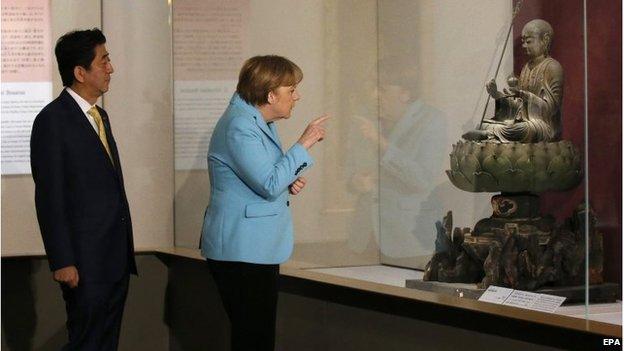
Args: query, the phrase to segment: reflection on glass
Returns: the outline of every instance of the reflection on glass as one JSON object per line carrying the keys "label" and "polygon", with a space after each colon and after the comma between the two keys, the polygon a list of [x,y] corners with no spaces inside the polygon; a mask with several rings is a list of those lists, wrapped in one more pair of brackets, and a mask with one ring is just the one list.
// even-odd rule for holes
{"label": "reflection on glass", "polygon": [[[381,81],[379,93],[381,111],[379,140],[370,140],[378,142],[380,154],[380,227],[383,232],[393,234],[382,236],[382,254],[391,257],[409,257],[431,254],[433,247],[434,220],[441,217],[441,204],[434,189],[446,155],[439,148],[447,142],[447,120],[442,112],[427,104],[413,93],[416,77],[403,71],[398,74],[392,72],[380,73],[386,78]],[[395,67],[390,60],[381,61],[381,67]]]}
{"label": "reflection on glass", "polygon": [[404,258],[432,254],[435,235],[435,220],[442,217],[440,195],[435,189],[445,161],[445,155],[438,146],[447,142],[447,117],[439,110],[429,105],[417,96],[415,86],[418,81],[412,69],[396,70],[399,59],[388,57],[379,62],[380,85],[369,89],[370,97],[379,99],[380,111],[361,111],[350,118],[353,128],[349,143],[349,150],[356,150],[367,155],[379,153],[379,163],[369,156],[367,163],[364,159],[351,165],[349,190],[357,196],[353,227],[360,230],[351,230],[348,241],[350,249],[360,252],[371,246],[379,249],[382,255],[393,258]]}

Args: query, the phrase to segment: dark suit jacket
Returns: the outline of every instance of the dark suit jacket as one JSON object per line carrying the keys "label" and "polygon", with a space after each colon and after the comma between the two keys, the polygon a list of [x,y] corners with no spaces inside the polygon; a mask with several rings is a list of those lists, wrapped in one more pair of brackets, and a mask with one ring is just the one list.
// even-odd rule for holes
{"label": "dark suit jacket", "polygon": [[35,188],[35,198],[37,215],[51,270],[73,265],[77,267],[81,282],[110,282],[117,281],[128,272],[136,274],[131,220],[117,148],[106,112],[99,108],[114,162],[108,156],[97,134],[76,102],[67,91],[63,90],[59,97],[46,106],[36,117],[31,134],[31,165]]}

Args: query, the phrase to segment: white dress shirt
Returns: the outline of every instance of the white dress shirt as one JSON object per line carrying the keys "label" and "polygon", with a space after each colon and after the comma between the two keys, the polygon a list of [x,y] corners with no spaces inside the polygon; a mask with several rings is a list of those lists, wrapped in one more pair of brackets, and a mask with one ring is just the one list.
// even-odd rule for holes
{"label": "white dress shirt", "polygon": [[91,125],[94,129],[97,135],[99,132],[99,130],[94,118],[87,113],[94,105],[92,105],[87,101],[70,88],[66,87],[67,91],[78,104],[81,109]]}

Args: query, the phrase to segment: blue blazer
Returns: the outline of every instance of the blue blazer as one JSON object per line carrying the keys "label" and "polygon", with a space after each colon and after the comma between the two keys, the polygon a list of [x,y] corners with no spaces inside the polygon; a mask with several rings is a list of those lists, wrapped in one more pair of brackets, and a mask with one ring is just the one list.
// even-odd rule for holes
{"label": "blue blazer", "polygon": [[288,186],[295,181],[302,171],[312,166],[313,161],[305,148],[297,142],[287,152],[283,153],[274,123],[266,123],[258,109],[242,100],[235,92],[228,107],[218,122],[213,132],[208,153],[208,166],[211,188],[210,201],[205,213],[202,231],[201,246],[202,255],[207,258],[224,261],[237,261],[264,264],[278,264],[287,260],[292,252],[293,244],[293,229],[288,197]]}

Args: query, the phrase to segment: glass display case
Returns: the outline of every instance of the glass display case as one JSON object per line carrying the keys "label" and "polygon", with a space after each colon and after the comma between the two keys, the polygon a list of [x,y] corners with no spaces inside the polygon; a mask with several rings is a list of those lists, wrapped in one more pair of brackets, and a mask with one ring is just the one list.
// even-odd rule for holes
{"label": "glass display case", "polygon": [[[290,120],[277,123],[284,149],[294,143],[308,121],[326,111],[332,115],[326,139],[311,152],[317,164],[306,176],[309,182],[303,194],[291,197],[296,246],[287,267],[477,300],[489,286],[567,297],[556,313],[620,324],[621,309],[621,204],[620,94],[607,89],[620,86],[609,47],[599,44],[619,38],[600,19],[606,9],[595,5],[585,9],[582,1],[375,1],[331,1],[282,4],[285,17],[265,9],[258,1],[239,1],[216,9],[189,0],[173,3],[176,152],[175,234],[177,246],[196,248],[209,189],[205,161],[211,123],[217,120],[235,88],[237,72],[245,58],[259,54],[285,55],[301,66],[305,76],[299,87],[303,96]],[[220,68],[199,68],[193,75],[188,73],[188,37],[211,28],[188,27],[189,16],[213,16],[216,10],[230,15],[226,21],[217,25],[232,40],[215,59]],[[203,100],[197,114],[212,121],[200,127],[193,125],[192,99]],[[213,34],[203,42],[189,42],[206,48],[220,40]],[[189,149],[189,129],[198,141]],[[180,154],[191,150],[192,162]]]}

